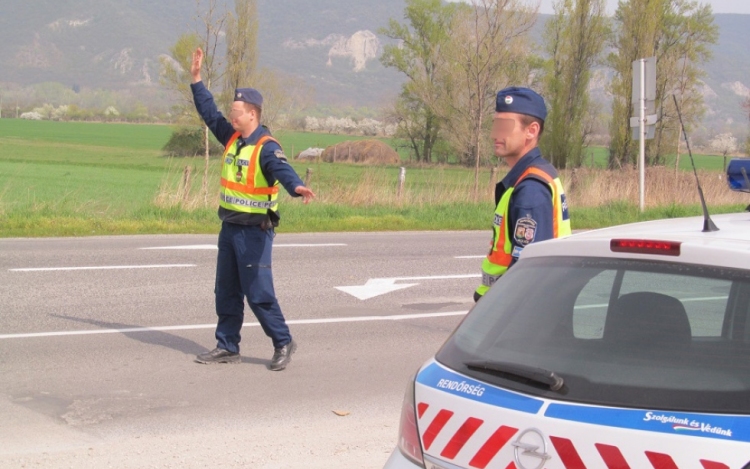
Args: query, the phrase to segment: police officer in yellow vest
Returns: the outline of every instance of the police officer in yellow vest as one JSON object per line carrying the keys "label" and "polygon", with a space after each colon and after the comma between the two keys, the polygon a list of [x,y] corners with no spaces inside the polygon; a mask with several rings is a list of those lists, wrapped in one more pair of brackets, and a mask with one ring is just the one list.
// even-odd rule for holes
{"label": "police officer in yellow vest", "polygon": [[495,211],[490,252],[482,264],[482,283],[475,292],[474,298],[477,302],[501,276],[517,261],[523,249],[531,243],[571,235],[571,229],[565,193],[555,168],[541,156],[538,143],[544,128],[547,111],[543,98],[530,88],[509,87],[498,92],[491,136],[494,142],[495,155],[503,158],[511,169],[495,189]]}
{"label": "police officer in yellow vest", "polygon": [[204,52],[199,48],[194,52],[191,70],[193,81],[191,86],[197,111],[217,139],[225,146],[221,176],[220,200],[218,213],[222,223],[219,239],[215,291],[218,321],[216,332],[217,345],[215,349],[197,356],[196,361],[204,364],[240,362],[239,347],[245,297],[264,331],[272,340],[274,351],[269,368],[275,371],[282,370],[287,366],[296,347],[275,296],[271,268],[271,254],[274,234],[274,227],[278,226],[278,192],[281,184],[294,198],[301,196],[306,204],[314,197],[314,193],[306,187],[288,163],[280,146],[268,129],[260,124],[263,99],[257,90],[250,88],[236,89],[228,121],[218,110],[211,94],[202,83],[200,73]]}

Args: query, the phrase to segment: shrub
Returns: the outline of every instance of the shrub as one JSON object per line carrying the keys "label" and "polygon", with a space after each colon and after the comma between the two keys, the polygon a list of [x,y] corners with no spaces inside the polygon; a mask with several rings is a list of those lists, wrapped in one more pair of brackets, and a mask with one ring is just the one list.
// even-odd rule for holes
{"label": "shrub", "polygon": [[20,117],[21,119],[36,120],[41,120],[43,119],[42,115],[38,112],[34,111],[30,112],[26,112],[21,114]]}
{"label": "shrub", "polygon": [[[169,140],[162,149],[170,156],[196,156],[205,154],[205,149],[203,139],[203,129],[199,127],[178,127],[173,132]],[[223,152],[223,147],[211,136],[209,136],[209,150],[211,155],[221,155]]]}

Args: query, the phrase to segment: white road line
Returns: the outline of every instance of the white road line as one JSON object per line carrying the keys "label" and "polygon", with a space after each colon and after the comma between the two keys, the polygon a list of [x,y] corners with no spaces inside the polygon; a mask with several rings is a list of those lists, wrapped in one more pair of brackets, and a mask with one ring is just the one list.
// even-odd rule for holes
{"label": "white road line", "polygon": [[[206,244],[208,245],[192,245],[172,246],[150,247],[138,248],[142,250],[217,250],[217,245]],[[339,243],[313,243],[309,244],[295,243],[288,243],[284,244],[280,243],[273,246],[276,247],[332,247],[347,246],[347,244]]]}
{"label": "white road line", "polygon": [[455,259],[477,259],[484,258],[487,256],[485,255],[470,255],[468,256],[454,256]]}
{"label": "white road line", "polygon": [[192,245],[174,246],[152,247],[148,247],[138,248],[141,250],[216,250],[217,246],[214,244],[208,244],[204,245]]}
{"label": "white road line", "polygon": [[319,243],[305,244],[297,243],[299,244],[290,243],[285,244],[274,244],[274,247],[333,247],[348,246],[344,243]]}
{"label": "white road line", "polygon": [[8,269],[12,272],[29,272],[52,271],[65,271],[88,270],[104,270],[127,269],[140,269],[163,268],[176,268],[195,267],[195,264],[165,264],[163,265],[141,265],[119,266],[98,266],[76,267],[60,267],[38,268],[26,268]]}
{"label": "white road line", "polygon": [[[35,338],[83,335],[148,332],[205,329],[215,329],[216,324],[201,324],[195,325],[148,327],[140,327],[117,329],[105,329],[51,332],[33,333],[7,334],[0,335],[0,340],[7,339]],[[421,319],[445,317],[465,315],[468,311],[456,311],[454,312],[443,312],[382,316],[370,316],[289,320],[285,322],[290,325],[322,324],[385,321],[395,321],[413,319]],[[256,322],[243,323],[243,327],[255,327],[261,325]]]}

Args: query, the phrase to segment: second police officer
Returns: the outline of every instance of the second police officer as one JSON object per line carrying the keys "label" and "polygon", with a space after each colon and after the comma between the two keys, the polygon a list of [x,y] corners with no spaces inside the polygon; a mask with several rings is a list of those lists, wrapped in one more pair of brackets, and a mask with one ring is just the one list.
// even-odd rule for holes
{"label": "second police officer", "polygon": [[219,214],[222,224],[219,236],[215,292],[216,310],[218,321],[215,334],[217,342],[216,349],[197,355],[196,361],[203,364],[222,363],[240,363],[240,331],[243,323],[245,298],[267,336],[271,338],[274,350],[269,369],[276,371],[282,370],[287,366],[296,347],[275,295],[271,270],[271,259],[274,230],[279,220],[277,200],[280,184],[293,197],[301,196],[306,204],[316,195],[303,183],[287,161],[278,142],[272,138],[269,130],[260,124],[263,98],[257,90],[250,88],[236,89],[228,121],[218,110],[211,94],[202,83],[200,74],[204,52],[199,48],[194,52],[191,70],[193,82],[191,86],[197,111],[219,142],[226,147],[222,166]]}
{"label": "second police officer", "polygon": [[510,168],[504,179],[497,184],[495,191],[495,209],[492,238],[490,251],[482,264],[482,282],[474,294],[475,302],[479,300],[500,277],[517,261],[523,249],[531,243],[571,235],[571,228],[566,197],[555,167],[541,156],[538,143],[544,128],[547,111],[543,98],[529,88],[509,87],[498,92],[491,136],[494,143],[495,155],[503,158]]}

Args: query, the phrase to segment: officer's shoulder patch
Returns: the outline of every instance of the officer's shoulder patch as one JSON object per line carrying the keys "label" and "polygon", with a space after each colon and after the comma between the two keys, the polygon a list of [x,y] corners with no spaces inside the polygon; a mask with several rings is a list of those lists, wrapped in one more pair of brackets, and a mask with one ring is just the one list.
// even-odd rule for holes
{"label": "officer's shoulder patch", "polygon": [[287,161],[287,158],[281,149],[277,149],[279,150],[274,151],[274,155],[278,158],[284,161]]}
{"label": "officer's shoulder patch", "polygon": [[517,220],[514,232],[514,239],[518,245],[525,246],[533,242],[537,231],[537,222],[528,215]]}
{"label": "officer's shoulder patch", "polygon": [[570,218],[566,196],[563,192],[560,196],[561,202],[562,214],[562,218],[563,220],[567,220]]}

